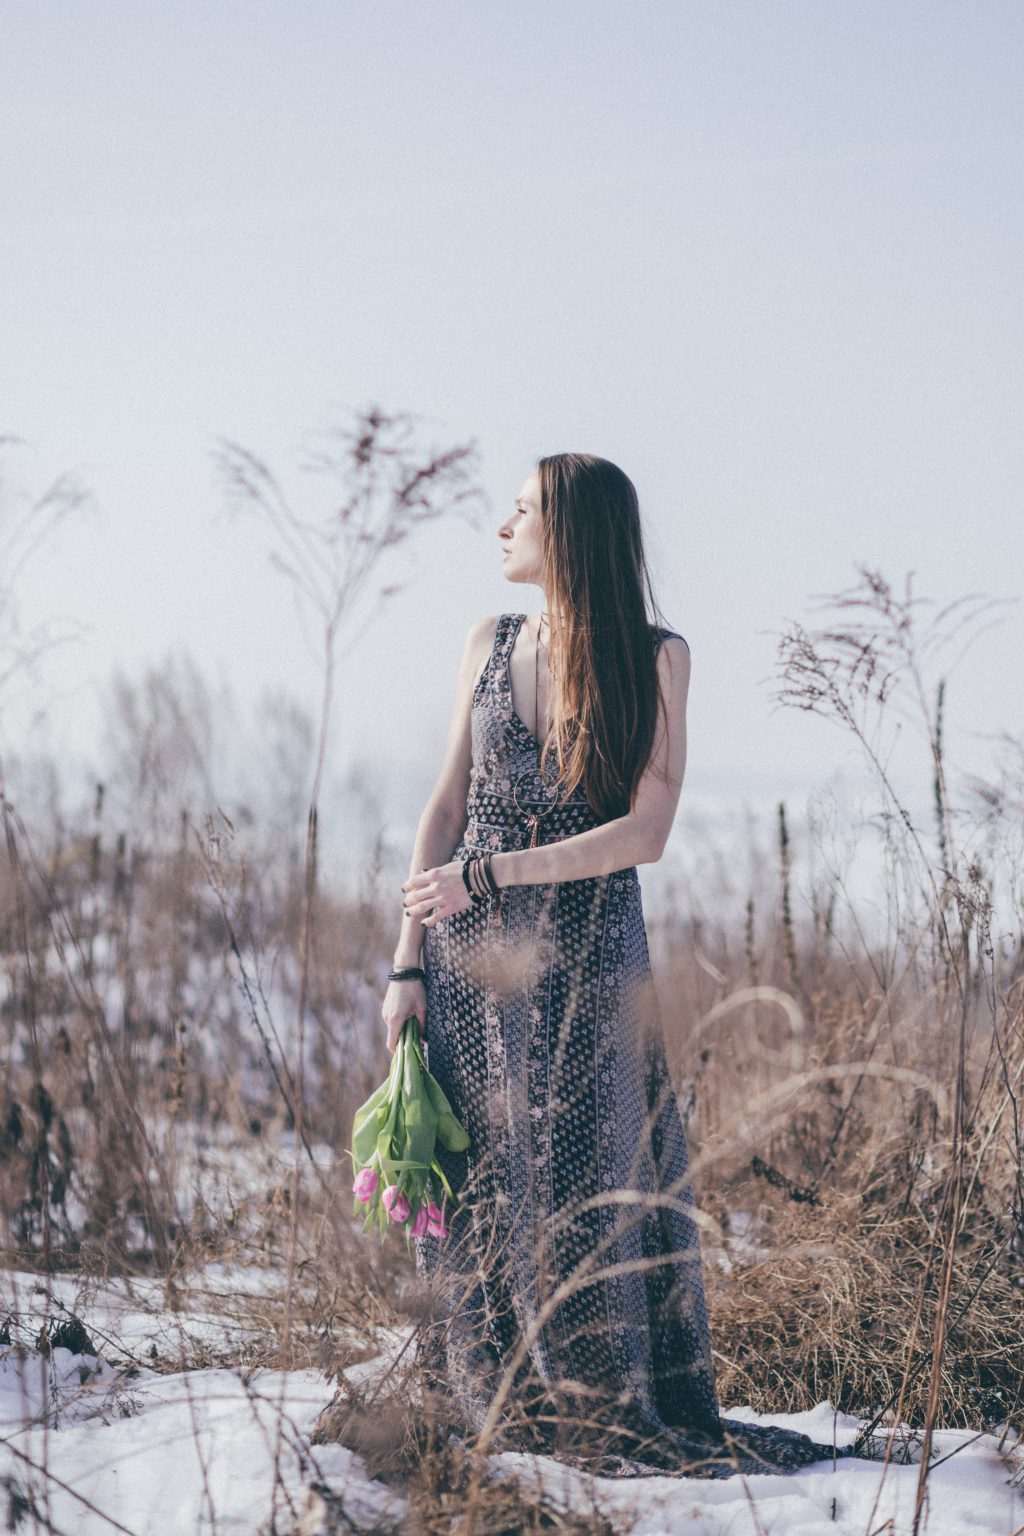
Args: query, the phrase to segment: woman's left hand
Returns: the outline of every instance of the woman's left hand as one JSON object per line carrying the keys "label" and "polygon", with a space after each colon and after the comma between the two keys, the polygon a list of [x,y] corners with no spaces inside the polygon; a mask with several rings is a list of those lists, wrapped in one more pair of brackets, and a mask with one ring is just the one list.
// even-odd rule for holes
{"label": "woman's left hand", "polygon": [[403,883],[403,905],[410,915],[418,918],[424,926],[432,926],[441,919],[467,909],[472,905],[472,897],[463,881],[461,861],[453,861],[441,866],[424,870]]}

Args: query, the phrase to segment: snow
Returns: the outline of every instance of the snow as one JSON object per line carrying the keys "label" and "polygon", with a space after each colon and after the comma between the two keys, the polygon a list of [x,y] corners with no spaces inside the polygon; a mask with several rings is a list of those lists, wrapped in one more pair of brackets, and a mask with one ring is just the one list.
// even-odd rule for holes
{"label": "snow", "polygon": [[[883,1466],[881,1462],[847,1460],[803,1469],[786,1477],[763,1475],[708,1482],[656,1477],[637,1481],[591,1478],[551,1461],[505,1453],[489,1458],[494,1472],[539,1484],[561,1507],[596,1508],[630,1536],[791,1536],[910,1536],[919,1469],[916,1464]],[[1012,1470],[997,1452],[995,1438],[966,1431],[939,1431],[931,1478],[925,1532],[930,1536],[1013,1536],[1024,1521],[1024,1492],[1009,1485]],[[820,1441],[845,1445],[853,1440],[861,1423],[823,1403],[807,1413],[760,1415],[746,1408],[728,1408],[729,1416],[752,1422],[770,1422],[802,1430]]]}
{"label": "snow", "polygon": [[[280,1276],[214,1266],[193,1279],[188,1317],[164,1311],[158,1282],[114,1281],[91,1285],[83,1307],[81,1277],[3,1273],[2,1292],[13,1343],[0,1348],[0,1476],[6,1488],[34,1498],[41,1519],[27,1518],[21,1529],[100,1536],[117,1529],[139,1536],[291,1532],[314,1484],[331,1491],[356,1529],[403,1527],[404,1498],[368,1476],[363,1459],[339,1445],[310,1446],[309,1431],[334,1389],[319,1370],[173,1369],[185,1343],[238,1348],[239,1323],[217,1312],[223,1296],[257,1296],[262,1286],[279,1292]],[[599,1510],[619,1529],[646,1536],[905,1536],[911,1532],[918,1466],[847,1460],[804,1469],[789,1476],[755,1476],[714,1482],[656,1477],[622,1480],[590,1477],[549,1458],[503,1452],[487,1458],[492,1475],[542,1489],[551,1501],[576,1511]],[[1024,1523],[1024,1497],[1016,1454],[989,1435],[939,1430],[923,1531],[932,1536],[1013,1536]],[[822,1404],[808,1413],[770,1416],[824,1442],[849,1443],[859,1422]],[[32,1347],[45,1317],[53,1323],[75,1308],[99,1354]],[[371,1380],[408,1340],[407,1328],[373,1336],[381,1354],[345,1371],[352,1382]],[[155,1344],[164,1370],[141,1365]],[[734,1407],[729,1415],[753,1422],[767,1417]]]}
{"label": "snow", "polygon": [[[143,1369],[131,1382],[112,1380],[113,1372],[77,1388],[78,1360],[57,1349],[55,1365],[38,1357],[4,1361],[0,1381],[0,1413],[4,1421],[3,1471],[36,1491],[36,1505],[42,1508],[44,1478],[31,1470],[46,1465],[63,1486],[48,1485],[49,1516],[57,1530],[91,1536],[109,1532],[111,1519],[138,1536],[175,1536],[214,1530],[256,1536],[276,1507],[279,1529],[288,1529],[303,1507],[307,1485],[315,1479],[343,1493],[352,1519],[363,1525],[400,1517],[404,1502],[365,1475],[360,1459],[340,1445],[309,1448],[308,1431],[330,1394],[319,1371],[257,1371],[247,1378],[236,1370],[210,1369],[161,1375]],[[61,1427],[55,1430],[41,1423],[12,1435],[11,1428],[39,1415],[46,1400]]]}

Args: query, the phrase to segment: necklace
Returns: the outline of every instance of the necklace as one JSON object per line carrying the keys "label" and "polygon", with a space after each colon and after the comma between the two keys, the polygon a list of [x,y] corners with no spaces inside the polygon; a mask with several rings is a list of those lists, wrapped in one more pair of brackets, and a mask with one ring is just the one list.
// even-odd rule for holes
{"label": "necklace", "polygon": [[534,737],[538,744],[538,763],[540,759],[539,716],[539,657],[541,645],[541,635],[543,627],[543,615],[541,615],[538,622],[538,631],[535,646],[535,722]]}

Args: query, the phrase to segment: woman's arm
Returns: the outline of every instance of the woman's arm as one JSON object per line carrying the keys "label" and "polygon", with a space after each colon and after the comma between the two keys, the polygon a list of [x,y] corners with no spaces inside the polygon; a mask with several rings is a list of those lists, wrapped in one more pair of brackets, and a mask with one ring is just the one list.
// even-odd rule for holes
{"label": "woman's arm", "polygon": [[[665,639],[658,648],[657,663],[660,690],[666,704],[667,728],[659,707],[652,755],[638,785],[634,805],[628,814],[555,843],[491,854],[491,869],[498,886],[556,883],[603,875],[640,863],[656,862],[662,855],[678,805],[686,765],[686,708],[690,675],[689,650],[682,639]],[[471,900],[462,882],[460,864],[451,862],[413,874],[403,887],[406,908],[424,927],[468,906]]]}
{"label": "woman's arm", "polygon": [[673,823],[681,791],[686,761],[686,708],[690,675],[690,656],[685,641],[672,638],[661,642],[656,659],[660,688],[666,704],[667,730],[659,709],[652,755],[638,785],[633,809],[625,815],[552,844],[493,854],[490,866],[498,886],[563,882],[607,874],[635,864],[656,862],[661,857]]}
{"label": "woman's arm", "polygon": [[[432,799],[427,805],[420,819],[412,853],[410,876],[418,871],[448,862],[464,830],[450,821],[443,808],[435,804]],[[403,914],[402,926],[394,956],[394,964],[396,968],[420,965],[423,923],[407,909]]]}
{"label": "woman's arm", "polygon": [[[448,862],[465,829],[472,757],[471,718],[473,689],[491,651],[497,619],[493,616],[475,622],[469,630],[459,671],[455,702],[445,756],[438,780],[420,820],[412,852],[410,874]],[[394,957],[396,967],[419,965],[423,925],[417,916],[406,909]]]}

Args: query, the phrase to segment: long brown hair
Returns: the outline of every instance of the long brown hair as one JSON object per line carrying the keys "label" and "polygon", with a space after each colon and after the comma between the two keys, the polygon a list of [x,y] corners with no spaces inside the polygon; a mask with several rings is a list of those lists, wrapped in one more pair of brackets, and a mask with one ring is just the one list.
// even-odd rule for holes
{"label": "long brown hair", "polygon": [[564,453],[541,458],[537,465],[540,479],[544,584],[558,626],[551,639],[553,726],[542,756],[542,766],[554,748],[564,796],[582,782],[589,805],[605,820],[624,815],[632,807],[637,785],[649,761],[655,737],[660,690],[648,609],[661,620],[645,557],[637,492],[627,475],[612,462],[589,454]]}

